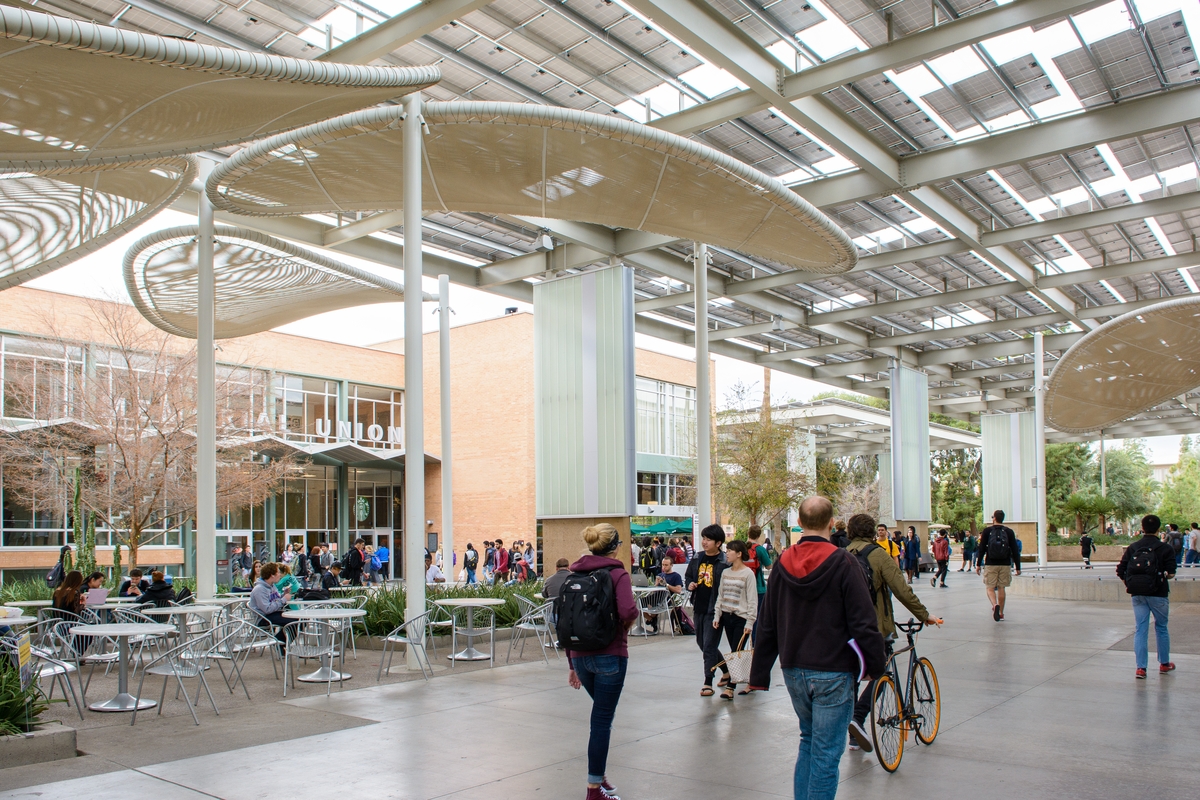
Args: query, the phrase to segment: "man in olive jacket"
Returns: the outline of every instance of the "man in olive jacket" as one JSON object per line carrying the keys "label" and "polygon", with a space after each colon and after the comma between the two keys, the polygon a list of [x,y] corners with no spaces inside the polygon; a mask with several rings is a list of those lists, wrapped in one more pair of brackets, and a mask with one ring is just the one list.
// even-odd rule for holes
{"label": "man in olive jacket", "polygon": [[[888,657],[892,651],[891,643],[896,634],[892,605],[892,595],[896,596],[907,609],[920,621],[940,625],[943,620],[932,617],[913,591],[898,567],[894,558],[874,542],[876,523],[875,519],[865,513],[850,517],[847,530],[851,541],[846,550],[857,557],[870,547],[866,557],[871,567],[874,601],[878,627],[884,639]],[[872,740],[864,725],[870,710],[875,681],[869,681],[857,701],[849,731],[853,742],[868,753],[873,749]]]}

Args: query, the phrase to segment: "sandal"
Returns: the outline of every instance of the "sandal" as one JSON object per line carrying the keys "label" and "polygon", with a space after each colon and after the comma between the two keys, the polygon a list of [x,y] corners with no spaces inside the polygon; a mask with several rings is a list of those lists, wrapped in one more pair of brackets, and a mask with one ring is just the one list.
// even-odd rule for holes
{"label": "sandal", "polygon": [[710,686],[706,686],[701,689],[700,696],[705,697],[709,697],[713,695],[715,690]]}
{"label": "sandal", "polygon": [[721,698],[727,700],[734,700],[734,691],[731,687],[726,687],[721,694]]}
{"label": "sandal", "polygon": [[749,688],[741,689],[737,694],[741,696],[748,695],[755,691]]}
{"label": "sandal", "polygon": [[726,673],[718,680],[717,687],[724,687],[728,685],[730,681],[730,674]]}

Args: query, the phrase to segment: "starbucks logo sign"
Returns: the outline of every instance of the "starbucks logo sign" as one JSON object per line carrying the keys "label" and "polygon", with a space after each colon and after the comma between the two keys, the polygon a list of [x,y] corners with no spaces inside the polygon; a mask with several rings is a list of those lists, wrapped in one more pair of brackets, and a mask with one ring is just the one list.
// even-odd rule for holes
{"label": "starbucks logo sign", "polygon": [[355,507],[355,514],[357,521],[362,522],[366,521],[370,514],[370,501],[365,497],[361,497],[356,498]]}

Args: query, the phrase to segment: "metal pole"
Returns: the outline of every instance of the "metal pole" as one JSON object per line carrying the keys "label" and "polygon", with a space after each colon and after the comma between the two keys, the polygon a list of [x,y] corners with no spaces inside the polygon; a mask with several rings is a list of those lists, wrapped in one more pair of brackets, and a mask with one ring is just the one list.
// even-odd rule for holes
{"label": "metal pole", "polygon": [[[694,276],[693,280],[695,319],[696,399],[696,432],[697,436],[696,459],[697,470],[696,483],[696,497],[699,528],[703,528],[711,523],[711,478],[710,439],[711,435],[709,357],[707,305],[707,266],[708,258],[707,245],[695,241],[693,249],[694,259]],[[693,531],[693,538],[698,540],[699,531]]]}
{"label": "metal pole", "polygon": [[[405,471],[404,526],[406,604],[405,619],[410,620],[425,612],[424,540],[425,536],[424,469],[422,322],[422,172],[422,157],[421,94],[415,91],[404,99],[404,109],[402,158],[403,178],[403,216],[404,238],[403,258],[405,285],[404,304],[405,373],[404,414]],[[408,667],[415,670],[419,666],[412,648],[406,648]]]}
{"label": "metal pole", "polygon": [[1106,466],[1105,449],[1105,440],[1104,429],[1100,430],[1100,462],[1101,484],[1101,496],[1106,498],[1107,494]]}
{"label": "metal pole", "polygon": [[450,356],[450,309],[448,301],[449,285],[449,276],[443,273],[439,278],[439,342],[441,441],[441,461],[443,554],[445,567],[450,573],[449,582],[456,580],[457,572],[454,563],[452,472],[452,446]]}
{"label": "metal pole", "polygon": [[[215,296],[213,208],[205,192],[200,190],[198,204],[198,216],[197,375],[197,494],[196,517],[196,596],[201,599],[212,599],[216,593],[216,455]],[[198,158],[199,180],[202,185],[207,179],[213,165],[208,159]]]}
{"label": "metal pole", "polygon": [[1046,459],[1045,450],[1044,367],[1044,347],[1043,334],[1037,331],[1034,335],[1035,399],[1035,444],[1038,556],[1039,567],[1046,567],[1048,563],[1048,529]]}

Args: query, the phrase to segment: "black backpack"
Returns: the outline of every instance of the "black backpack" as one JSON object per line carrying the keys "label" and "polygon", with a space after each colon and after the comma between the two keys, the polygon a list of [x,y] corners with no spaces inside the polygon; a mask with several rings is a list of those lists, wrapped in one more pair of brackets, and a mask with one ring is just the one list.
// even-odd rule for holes
{"label": "black backpack", "polygon": [[556,630],[561,647],[577,651],[590,652],[604,649],[616,638],[619,628],[614,587],[610,567],[582,573],[571,572],[562,585],[555,600]]}
{"label": "black backpack", "polygon": [[639,560],[639,568],[645,571],[653,570],[656,565],[654,551],[652,547],[646,546],[641,549]]}
{"label": "black backpack", "polygon": [[474,549],[466,552],[465,567],[471,570],[475,570],[478,565],[478,553]]}
{"label": "black backpack", "polygon": [[861,550],[854,554],[864,574],[873,606],[876,602],[877,598],[877,594],[874,584],[874,576],[873,569],[869,561],[869,554],[875,550],[880,550],[882,549],[877,543],[871,542]]}
{"label": "black backpack", "polygon": [[1155,595],[1161,590],[1161,579],[1162,579],[1154,544],[1140,546],[1136,544],[1130,546],[1129,559],[1126,567],[1124,580],[1128,594],[1140,596]]}
{"label": "black backpack", "polygon": [[986,551],[986,558],[989,563],[997,563],[1011,560],[1012,554],[1008,539],[1009,529],[1003,526],[996,526],[990,529],[988,543]]}
{"label": "black backpack", "polygon": [[297,594],[295,599],[300,600],[331,600],[331,593],[327,590],[323,588],[310,588],[300,590]]}
{"label": "black backpack", "polygon": [[63,583],[65,576],[65,570],[63,562],[59,561],[47,574],[45,578],[46,583],[49,588],[57,588]]}

